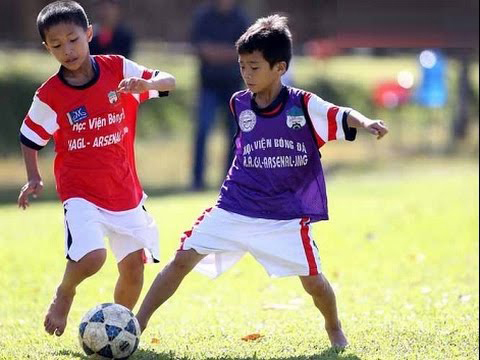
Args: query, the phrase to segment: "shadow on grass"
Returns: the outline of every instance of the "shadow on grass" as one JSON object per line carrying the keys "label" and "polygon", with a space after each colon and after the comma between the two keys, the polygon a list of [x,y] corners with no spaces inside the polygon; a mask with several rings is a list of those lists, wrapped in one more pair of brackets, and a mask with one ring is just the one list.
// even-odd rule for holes
{"label": "shadow on grass", "polygon": [[[360,360],[362,359],[353,354],[343,353],[339,353],[333,349],[327,349],[317,355],[284,357],[272,358],[269,357],[268,360],[335,360],[333,359],[342,360]],[[155,352],[151,350],[143,350],[139,349],[130,359],[134,360],[192,360],[192,357],[177,357],[174,352],[164,353],[166,352]],[[226,356],[204,358],[204,360],[260,360],[264,357],[258,357],[256,355],[248,357],[224,357]]]}
{"label": "shadow on grass", "polygon": [[81,353],[77,351],[66,350],[56,351],[55,354],[56,355],[67,356],[72,359],[76,359],[89,360],[89,358],[83,353]]}
{"label": "shadow on grass", "polygon": [[[340,360],[360,360],[362,359],[353,354],[343,353],[339,353],[333,349],[330,348],[317,355],[284,357],[280,358],[269,358],[269,360],[331,360],[335,359]],[[150,350],[139,349],[129,358],[132,360],[190,360],[193,358],[187,357],[177,357],[174,352],[157,352]],[[87,360],[91,359],[82,353],[69,350],[63,350],[55,354],[66,356],[72,359],[76,359]],[[252,357],[214,357],[206,358],[203,360],[258,360],[262,359],[255,355]]]}

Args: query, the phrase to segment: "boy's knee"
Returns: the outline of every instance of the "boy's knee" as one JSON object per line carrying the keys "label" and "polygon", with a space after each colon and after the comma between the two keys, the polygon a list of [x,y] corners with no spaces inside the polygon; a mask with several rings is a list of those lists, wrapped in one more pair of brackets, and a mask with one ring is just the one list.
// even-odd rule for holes
{"label": "boy's knee", "polygon": [[105,262],[106,258],[106,249],[97,249],[87,254],[82,258],[78,262],[82,269],[82,270],[87,277],[92,275],[99,271]]}
{"label": "boy's knee", "polygon": [[302,282],[303,286],[307,293],[313,296],[317,297],[322,296],[330,291],[330,286],[326,278],[321,274],[315,276],[303,277]]}
{"label": "boy's knee", "polygon": [[144,267],[144,262],[141,251],[140,253],[135,253],[131,254],[126,258],[120,262],[118,267],[119,269],[120,276],[128,280],[129,279],[133,281],[137,281],[143,279]]}
{"label": "boy's knee", "polygon": [[175,272],[179,273],[183,273],[186,274],[191,271],[198,261],[192,257],[189,251],[177,251],[177,252],[173,260],[171,261],[170,266],[174,268]]}

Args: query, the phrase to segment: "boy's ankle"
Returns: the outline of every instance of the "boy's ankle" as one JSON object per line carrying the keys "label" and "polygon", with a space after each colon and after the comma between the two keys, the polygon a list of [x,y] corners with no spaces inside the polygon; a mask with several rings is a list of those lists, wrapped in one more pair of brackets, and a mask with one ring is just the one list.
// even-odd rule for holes
{"label": "boy's ankle", "polygon": [[57,288],[56,295],[73,297],[74,295],[75,297],[76,292],[75,288],[66,287],[61,285],[60,284]]}
{"label": "boy's ankle", "polygon": [[144,322],[141,319],[140,321],[137,317],[138,322],[139,320],[140,332],[143,333],[143,332],[146,328],[148,323]]}
{"label": "boy's ankle", "polygon": [[325,324],[325,329],[328,331],[335,331],[342,330],[341,322],[340,321],[336,321],[336,322],[330,324]]}

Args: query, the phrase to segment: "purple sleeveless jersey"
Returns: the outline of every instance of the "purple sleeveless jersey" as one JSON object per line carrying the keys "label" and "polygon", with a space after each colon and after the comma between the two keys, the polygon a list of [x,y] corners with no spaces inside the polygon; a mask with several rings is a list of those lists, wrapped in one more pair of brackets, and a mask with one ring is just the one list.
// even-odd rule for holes
{"label": "purple sleeveless jersey", "polygon": [[349,109],[335,106],[306,91],[288,87],[283,87],[277,99],[265,109],[259,109],[254,100],[254,94],[248,90],[238,92],[233,95],[230,105],[240,129],[235,140],[235,158],[221,189],[217,206],[228,211],[252,217],[283,220],[308,217],[313,221],[328,220],[327,198],[324,177],[320,159],[319,149],[326,141],[340,139],[355,140],[356,130],[348,127],[346,120]]}

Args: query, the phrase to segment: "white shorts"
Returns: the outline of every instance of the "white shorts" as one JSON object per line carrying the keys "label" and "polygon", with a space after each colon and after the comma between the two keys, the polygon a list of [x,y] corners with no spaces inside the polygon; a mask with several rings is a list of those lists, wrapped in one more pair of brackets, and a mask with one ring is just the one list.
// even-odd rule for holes
{"label": "white shorts", "polygon": [[65,255],[69,260],[77,261],[93,250],[105,248],[104,236],[108,236],[111,249],[118,263],[130,253],[144,249],[144,262],[159,262],[158,231],[154,219],[148,214],[143,205],[143,201],[134,209],[116,212],[105,210],[84,199],[78,198],[72,198],[64,201],[65,225]]}
{"label": "white shorts", "polygon": [[297,275],[301,276],[318,275],[321,271],[318,250],[311,236],[311,226],[308,218],[287,220],[275,220],[249,217],[226,211],[217,207],[207,209],[198,219],[191,230],[185,232],[181,239],[181,245],[179,251],[193,249],[200,254],[208,254],[196,267],[196,270],[212,278],[216,277],[230,268],[248,252],[262,265],[270,276],[277,277]]}

